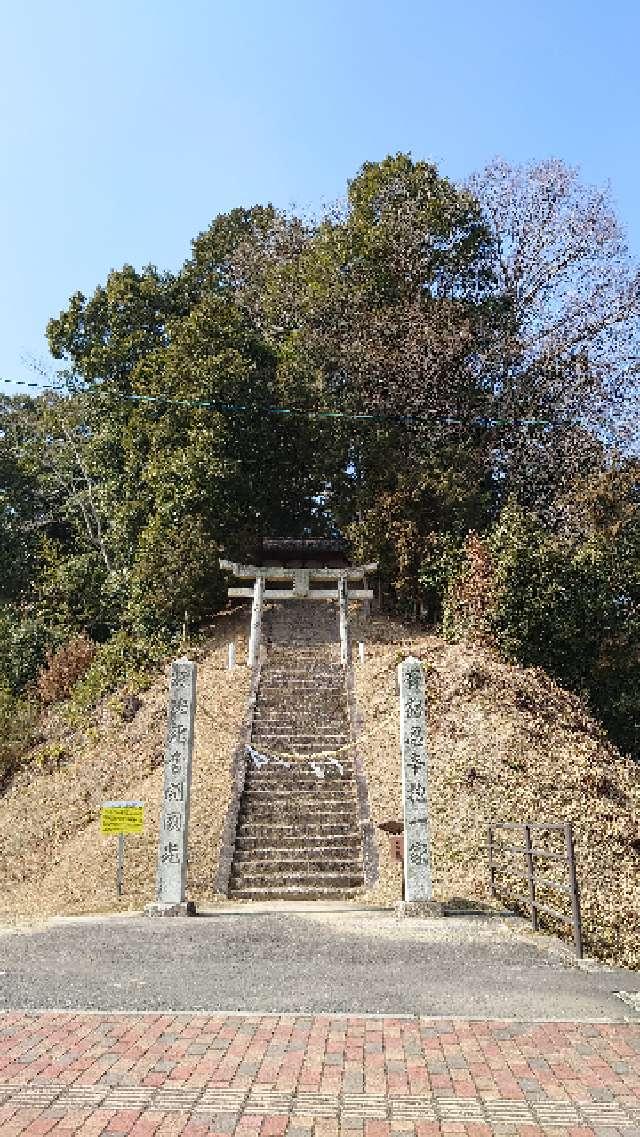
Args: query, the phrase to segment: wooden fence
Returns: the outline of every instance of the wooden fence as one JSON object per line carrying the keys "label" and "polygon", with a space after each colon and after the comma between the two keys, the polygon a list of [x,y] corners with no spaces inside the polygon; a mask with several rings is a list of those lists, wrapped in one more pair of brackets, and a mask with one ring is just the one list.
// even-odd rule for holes
{"label": "wooden fence", "polygon": [[[582,958],[583,950],[579,898],[577,886],[572,824],[568,821],[563,823],[492,823],[488,829],[488,847],[491,896],[496,898],[496,873],[504,872],[525,879],[528,883],[532,928],[537,931],[539,913],[543,913],[572,926],[576,957]],[[539,901],[536,894],[541,887],[570,896],[571,908],[570,915]],[[545,847],[533,845],[532,833],[540,835],[535,839],[543,841],[543,833],[563,832],[564,836],[564,852],[558,852]],[[538,860],[562,863],[566,877],[564,881],[550,880],[537,865]],[[525,857],[526,872],[521,873],[512,865],[496,863],[496,856],[501,852],[520,853]],[[500,840],[496,842],[496,834],[505,830],[520,830],[524,835],[524,845],[507,844]]]}

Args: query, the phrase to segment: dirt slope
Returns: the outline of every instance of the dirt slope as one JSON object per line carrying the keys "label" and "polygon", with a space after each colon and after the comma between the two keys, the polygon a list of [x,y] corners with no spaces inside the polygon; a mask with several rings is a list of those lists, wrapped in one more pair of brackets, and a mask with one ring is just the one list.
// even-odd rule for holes
{"label": "dirt slope", "polygon": [[[168,686],[168,668],[141,697],[142,706],[130,724],[105,707],[94,714],[83,732],[64,744],[75,755],[70,763],[50,773],[32,766],[22,772],[0,798],[0,917],[13,918],[137,908],[154,899],[158,824],[163,774],[162,767]],[[227,642],[234,639],[240,661],[246,650],[246,613],[227,613],[215,619],[207,645],[191,655],[198,660],[198,694],[190,830],[189,895],[198,902],[210,901],[218,846],[229,797],[231,758],[237,742],[249,687],[249,672],[243,667],[227,671]],[[99,831],[100,803],[110,799],[139,799],[145,802],[145,833],[126,837],[125,890],[120,902],[115,895],[115,869],[117,838],[102,836]]]}
{"label": "dirt slope", "polygon": [[[573,821],[586,952],[640,969],[640,767],[620,754],[586,712],[579,699],[556,686],[543,671],[505,665],[487,648],[450,645],[437,636],[420,634],[411,626],[378,619],[354,627],[354,639],[366,640],[365,667],[356,666],[357,698],[365,720],[362,750],[366,763],[374,822],[401,818],[398,709],[395,681],[396,663],[410,651],[424,660],[428,690],[435,888],[440,897],[488,898],[486,826],[489,819],[509,821]],[[388,902],[400,897],[400,867],[391,862],[386,834],[379,832],[381,872],[374,898]]]}
{"label": "dirt slope", "polygon": [[[486,827],[488,820],[573,820],[586,950],[604,959],[640,968],[640,769],[614,749],[577,698],[561,690],[541,671],[507,666],[486,648],[448,645],[438,636],[419,634],[414,626],[378,619],[354,626],[354,638],[366,641],[366,663],[356,667],[357,695],[365,725],[361,748],[366,764],[374,822],[401,818],[398,706],[395,684],[396,663],[410,650],[422,658],[426,670],[429,707],[434,873],[436,892],[442,898],[487,899]],[[9,918],[139,908],[153,898],[168,678],[164,673],[142,697],[142,707],[129,725],[104,707],[72,741],[73,762],[55,771],[27,769],[0,798],[0,917]],[[226,671],[226,644],[234,638],[240,660],[246,647],[247,613],[223,613],[215,619],[206,648],[198,653],[199,676],[190,845],[190,894],[198,903],[211,902],[218,847],[229,796],[231,759],[238,737],[250,683],[246,668]],[[115,898],[115,839],[99,835],[98,809],[109,798],[140,798],[147,804],[145,834],[127,839],[125,894],[120,902]],[[380,882],[366,900],[388,903],[401,897],[401,869],[390,860],[388,837],[379,830]]]}

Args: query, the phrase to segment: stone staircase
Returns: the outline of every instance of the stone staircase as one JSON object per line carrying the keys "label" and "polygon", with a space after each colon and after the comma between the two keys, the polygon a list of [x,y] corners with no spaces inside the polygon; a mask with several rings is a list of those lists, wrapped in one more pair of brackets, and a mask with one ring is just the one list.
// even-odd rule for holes
{"label": "stone staircase", "polygon": [[356,894],[363,886],[362,841],[357,812],[354,760],[351,747],[336,755],[339,766],[315,755],[340,748],[351,741],[344,674],[340,661],[337,606],[329,602],[285,601],[266,610],[262,626],[267,653],[261,672],[253,723],[252,748],[264,755],[293,754],[289,766],[271,761],[259,766],[249,758],[239,812],[228,896],[240,899],[342,899]]}

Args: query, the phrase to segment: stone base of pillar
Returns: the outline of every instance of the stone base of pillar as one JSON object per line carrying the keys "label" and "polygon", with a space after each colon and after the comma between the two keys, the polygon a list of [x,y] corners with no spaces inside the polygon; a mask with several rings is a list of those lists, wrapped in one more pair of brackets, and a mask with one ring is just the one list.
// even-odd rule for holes
{"label": "stone base of pillar", "polygon": [[397,901],[394,906],[397,918],[414,917],[438,918],[446,916],[444,904],[439,901],[432,901],[415,901],[411,902],[403,901]]}
{"label": "stone base of pillar", "polygon": [[146,905],[144,911],[145,915],[152,917],[165,917],[186,916],[190,917],[196,915],[196,906],[194,901],[184,901],[186,902],[172,904],[156,902]]}

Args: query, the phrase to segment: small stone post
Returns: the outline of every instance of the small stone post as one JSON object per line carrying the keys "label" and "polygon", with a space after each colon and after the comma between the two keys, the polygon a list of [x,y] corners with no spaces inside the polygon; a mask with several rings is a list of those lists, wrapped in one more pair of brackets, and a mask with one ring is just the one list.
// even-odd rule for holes
{"label": "small stone post", "polygon": [[339,611],[340,645],[341,643],[341,662],[344,667],[348,662],[349,651],[348,602],[348,587],[346,577],[340,577],[338,587]]}
{"label": "small stone post", "polygon": [[402,757],[402,780],[404,811],[404,913],[411,914],[410,906],[416,914],[440,914],[442,906],[433,904],[428,791],[428,767],[426,741],[425,682],[420,659],[410,656],[398,665],[398,682],[400,694],[400,737]]}
{"label": "small stone post", "polygon": [[260,647],[262,614],[263,596],[265,585],[264,577],[260,576],[255,579],[251,621],[251,626],[247,665],[252,668],[255,668],[260,658]]}
{"label": "small stone post", "polygon": [[236,663],[236,651],[234,642],[230,642],[228,645],[228,670],[234,670]]}
{"label": "small stone post", "polygon": [[365,659],[365,644],[363,641],[359,641],[358,645],[358,649],[359,661],[360,665],[364,665]]}
{"label": "small stone post", "polygon": [[165,769],[159,843],[156,898],[156,904],[147,907],[148,915],[195,915],[195,904],[186,901],[187,850],[192,758],[193,749],[196,691],[196,664],[186,659],[180,659],[172,663],[170,685],[165,755]]}

